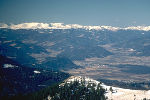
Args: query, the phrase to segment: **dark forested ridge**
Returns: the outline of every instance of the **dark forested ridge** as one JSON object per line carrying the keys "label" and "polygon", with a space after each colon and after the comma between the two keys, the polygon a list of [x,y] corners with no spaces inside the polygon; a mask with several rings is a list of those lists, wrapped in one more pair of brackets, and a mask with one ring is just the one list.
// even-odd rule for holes
{"label": "dark forested ridge", "polygon": [[77,80],[71,82],[67,82],[53,85],[41,90],[41,91],[30,94],[23,96],[20,95],[12,97],[10,100],[21,100],[19,99],[24,100],[106,100],[106,99],[105,95],[104,97],[105,89],[103,89],[100,85],[100,83],[98,84],[87,82],[89,83],[85,83],[84,79],[80,82]]}
{"label": "dark forested ridge", "polygon": [[75,81],[70,83],[66,83],[62,85],[60,85],[58,91],[57,90],[56,94],[52,95],[49,95],[49,99],[50,98],[53,100],[104,100],[106,99],[104,95],[105,91],[100,85],[100,83],[97,85],[93,83],[91,83],[85,84],[84,80],[82,80],[81,83],[79,81]]}
{"label": "dark forested ridge", "polygon": [[69,77],[69,74],[68,74],[55,70],[36,68],[34,68],[23,66],[18,63],[17,62],[5,57],[0,55],[0,100],[4,100],[13,97],[11,96],[20,95],[24,95],[32,92],[39,91],[39,90],[55,83],[57,83],[64,80],[65,79]]}

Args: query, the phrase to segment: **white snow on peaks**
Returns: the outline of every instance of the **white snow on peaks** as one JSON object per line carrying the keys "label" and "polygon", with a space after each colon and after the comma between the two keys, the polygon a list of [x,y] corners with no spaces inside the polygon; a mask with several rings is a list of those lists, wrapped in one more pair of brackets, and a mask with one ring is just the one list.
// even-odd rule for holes
{"label": "white snow on peaks", "polygon": [[0,28],[8,28],[8,25],[3,23],[0,23]]}
{"label": "white snow on peaks", "polygon": [[76,24],[71,24],[65,25],[62,23],[50,23],[50,25],[49,29],[67,29],[76,28],[74,29],[79,28],[83,28],[83,26]]}
{"label": "white snow on peaks", "polygon": [[71,28],[75,29],[79,29],[94,30],[105,30],[116,31],[121,29],[122,30],[137,30],[150,31],[150,26],[134,26],[122,28],[118,27],[106,26],[85,26],[77,24],[66,24],[66,25],[63,23],[45,23],[31,22],[32,23],[27,23],[15,24],[17,25],[13,24],[9,25],[2,23],[0,23],[0,28],[4,28],[15,29],[71,29]]}
{"label": "white snow on peaks", "polygon": [[15,25],[13,24],[8,27],[11,29],[48,29],[49,28],[49,24],[45,23],[39,23],[33,22],[31,23],[24,23]]}
{"label": "white snow on peaks", "polygon": [[126,30],[138,30],[149,31],[150,30],[150,26],[138,26],[134,27],[136,26],[130,26],[132,27],[123,28]]}
{"label": "white snow on peaks", "polygon": [[62,24],[64,23],[50,23],[50,27],[48,28],[53,29],[64,29],[66,27]]}
{"label": "white snow on peaks", "polygon": [[101,26],[103,29],[112,30],[112,31],[116,31],[122,28],[117,27],[107,26]]}

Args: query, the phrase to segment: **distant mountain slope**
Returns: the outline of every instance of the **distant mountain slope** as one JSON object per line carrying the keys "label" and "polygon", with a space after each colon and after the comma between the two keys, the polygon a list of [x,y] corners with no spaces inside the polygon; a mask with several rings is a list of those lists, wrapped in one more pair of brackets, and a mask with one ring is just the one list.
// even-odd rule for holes
{"label": "distant mountain slope", "polygon": [[[90,30],[82,28],[56,29],[42,29],[44,28],[37,29],[39,28],[31,29],[21,29],[21,28],[16,30],[10,29],[0,29],[0,37],[1,41],[0,45],[2,49],[8,50],[7,55],[14,56],[19,54],[15,54],[17,53],[12,54],[9,52],[10,48],[14,48],[14,51],[20,52],[28,58],[34,60],[39,60],[38,64],[43,62],[45,58],[50,57],[62,56],[62,55],[72,60],[83,60],[87,58],[97,57],[99,58],[108,56],[114,54],[101,46],[103,45],[110,44],[114,47],[126,49],[130,49],[131,48],[135,50],[131,55],[136,56],[149,56],[150,54],[149,50],[150,35],[150,31],[148,30],[140,30],[140,27],[137,27],[137,29],[121,29],[114,31],[107,29],[108,28],[99,30],[93,29]],[[4,52],[5,51],[1,49],[1,54],[7,53],[5,52]],[[40,55],[44,55],[42,60],[41,58],[40,60]]]}
{"label": "distant mountain slope", "polygon": [[[98,46],[99,42],[97,42],[95,38],[94,39],[92,35],[88,30],[76,29],[78,30],[73,29],[59,30],[47,30],[37,29],[33,30],[31,29],[27,30],[23,29],[16,30],[6,29],[0,29],[0,37],[1,41],[0,45],[1,49],[0,50],[0,54],[12,57],[21,63],[29,66],[34,63],[37,64],[42,64],[46,62],[48,62],[47,58],[57,57],[58,56],[62,57],[66,57],[71,60],[83,60],[90,57],[105,57],[112,54],[112,53],[100,46]],[[21,57],[24,56],[23,58]]]}
{"label": "distant mountain slope", "polygon": [[40,69],[27,67],[23,66],[12,60],[0,55],[0,99],[2,100],[10,97],[15,95],[22,94],[24,95],[25,94],[37,91],[37,90],[41,89],[50,85],[61,81],[70,76],[68,74],[57,71],[49,70]]}

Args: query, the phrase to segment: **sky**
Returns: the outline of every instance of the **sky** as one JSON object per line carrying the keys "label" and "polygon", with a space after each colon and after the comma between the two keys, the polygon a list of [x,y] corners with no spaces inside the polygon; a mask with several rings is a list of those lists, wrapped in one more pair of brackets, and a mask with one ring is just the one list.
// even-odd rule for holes
{"label": "sky", "polygon": [[49,23],[53,23],[57,22],[67,24],[71,24],[92,25],[104,25],[121,27],[134,26],[150,26],[150,0],[0,0],[0,23],[12,24],[10,23],[16,24],[28,22],[38,22]]}

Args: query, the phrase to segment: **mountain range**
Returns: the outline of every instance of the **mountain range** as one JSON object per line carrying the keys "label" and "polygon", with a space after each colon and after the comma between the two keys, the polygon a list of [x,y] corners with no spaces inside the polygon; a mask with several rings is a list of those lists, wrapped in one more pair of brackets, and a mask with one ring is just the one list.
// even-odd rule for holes
{"label": "mountain range", "polygon": [[0,28],[4,28],[15,29],[73,29],[71,28],[75,29],[79,29],[94,30],[92,29],[97,30],[109,30],[113,31],[122,30],[139,30],[148,31],[150,30],[150,26],[133,26],[121,28],[121,27],[105,26],[87,26],[76,24],[69,24],[65,25],[64,23],[45,23],[31,22],[32,23],[28,23],[14,24],[8,25],[4,23],[0,23]]}
{"label": "mountain range", "polygon": [[[150,61],[150,26],[142,26],[121,28],[117,27],[107,26],[85,26],[74,24],[65,25],[62,23],[24,23],[16,25],[12,24],[11,25],[3,24],[0,25],[0,54],[1,78],[0,82],[2,87],[0,96],[13,95],[20,93],[29,93],[38,90],[47,86],[61,81],[65,79],[71,75],[76,75],[87,76],[93,78],[97,80],[106,80],[123,82],[127,83],[133,82],[133,83],[141,81],[147,83],[142,84],[142,88],[149,89],[149,84],[147,88],[145,86],[150,83],[149,76],[150,78],[150,74],[148,73],[150,64],[149,59]],[[140,74],[141,68],[143,68]]]}

